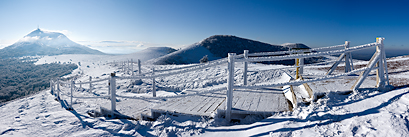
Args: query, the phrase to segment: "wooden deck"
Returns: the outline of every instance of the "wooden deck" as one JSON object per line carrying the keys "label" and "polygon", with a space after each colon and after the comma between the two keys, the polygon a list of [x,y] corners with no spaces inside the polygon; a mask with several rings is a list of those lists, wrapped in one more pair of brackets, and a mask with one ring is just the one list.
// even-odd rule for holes
{"label": "wooden deck", "polygon": [[[223,116],[225,111],[226,105],[226,94],[225,96],[226,90],[218,92],[200,95],[191,96],[180,98],[169,99],[158,105],[151,108],[152,118],[155,118],[159,116],[164,113],[170,113],[176,115],[189,115],[204,116],[213,117],[216,112],[218,116]],[[271,114],[274,112],[286,111],[290,110],[286,98],[285,98],[281,89],[267,89],[263,90],[237,90],[233,91],[233,108],[232,113],[241,115],[256,114]]]}

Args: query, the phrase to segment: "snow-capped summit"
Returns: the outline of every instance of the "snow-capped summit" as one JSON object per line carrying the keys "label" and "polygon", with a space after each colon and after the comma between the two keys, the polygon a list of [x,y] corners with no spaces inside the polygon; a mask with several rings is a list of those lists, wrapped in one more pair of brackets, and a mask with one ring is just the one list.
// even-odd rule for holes
{"label": "snow-capped summit", "polygon": [[0,58],[15,57],[27,56],[40,55],[50,55],[71,54],[105,54],[101,52],[79,44],[72,41],[62,33],[56,32],[45,31],[38,28],[25,36],[15,43],[11,45],[0,50]]}
{"label": "snow-capped summit", "polygon": [[68,47],[80,45],[76,43],[67,38],[64,34],[57,32],[44,31],[38,28],[22,38],[22,39],[19,40],[20,43],[27,43],[25,42],[32,43],[39,43],[39,44],[44,46],[61,47]]}
{"label": "snow-capped summit", "polygon": [[52,38],[59,38],[64,37],[66,38],[64,34],[58,32],[54,32],[44,31],[39,28],[35,30],[25,36],[26,37],[34,37],[39,36],[41,38],[47,37]]}

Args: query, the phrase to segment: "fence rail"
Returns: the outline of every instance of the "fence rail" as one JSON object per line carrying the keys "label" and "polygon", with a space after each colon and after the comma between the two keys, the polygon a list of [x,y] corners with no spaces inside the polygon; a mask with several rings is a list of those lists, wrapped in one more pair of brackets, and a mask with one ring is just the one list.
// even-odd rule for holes
{"label": "fence rail", "polygon": [[323,47],[310,49],[296,50],[285,51],[271,52],[265,52],[253,53],[247,55],[249,56],[266,56],[277,55],[281,55],[295,53],[302,51],[303,52],[308,52],[317,51],[328,50],[338,48],[345,47],[345,44],[341,44],[343,45],[339,45],[327,47]]}

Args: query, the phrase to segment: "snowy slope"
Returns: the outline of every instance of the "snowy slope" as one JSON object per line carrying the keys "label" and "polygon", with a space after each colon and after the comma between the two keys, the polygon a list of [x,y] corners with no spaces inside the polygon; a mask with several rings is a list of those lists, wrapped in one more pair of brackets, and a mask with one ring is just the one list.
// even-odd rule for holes
{"label": "snowy slope", "polygon": [[[374,88],[375,80],[373,73],[363,84],[362,90],[356,93],[347,92],[357,76],[353,76],[325,81],[310,83],[311,88],[321,97],[309,105],[301,104],[292,112],[284,112],[276,113],[272,116],[264,119],[258,116],[249,116],[237,123],[228,123],[217,117],[213,119],[199,117],[163,115],[155,121],[112,119],[101,117],[93,118],[86,113],[92,110],[98,110],[100,106],[109,108],[109,99],[74,99],[74,111],[67,111],[50,93],[49,89],[32,96],[10,102],[0,107],[0,136],[7,136],[409,136],[409,97],[408,93],[409,67],[409,57],[399,57],[388,60],[391,83],[398,88],[388,92],[379,92]],[[179,75],[157,79],[158,96],[176,95],[188,93],[190,89],[197,89],[221,86],[226,86],[226,64],[207,69]],[[57,56],[46,56],[37,63],[54,62],[81,62],[81,67],[71,75],[78,75],[77,81],[87,81],[90,75],[95,79],[106,78],[110,72],[116,71],[118,76],[127,76],[128,74],[121,72],[120,68],[109,65],[104,56],[78,55],[74,56],[61,55]],[[284,65],[249,64],[249,84],[256,83],[272,83],[277,81],[279,70],[271,70]],[[154,105],[161,105],[162,100],[140,100],[117,98],[117,108],[120,113],[130,116],[135,116],[144,112]],[[128,80],[118,80],[118,87],[117,94],[131,96],[152,96],[151,89],[151,80],[143,80],[140,84],[134,85]],[[95,83],[93,92],[87,92],[87,85],[82,85],[83,89],[75,95],[90,96],[107,95],[107,82]],[[325,74],[330,65],[306,67],[304,71],[306,78]],[[185,66],[187,65],[145,65],[144,68],[166,69]],[[242,63],[236,63],[237,70],[235,80],[238,84],[242,82]],[[355,62],[357,68],[368,62]],[[202,80],[209,77],[218,77],[212,80]],[[62,87],[63,92],[68,92],[68,88]],[[288,74],[294,75],[293,69]],[[69,101],[68,97],[64,96],[64,100]],[[333,73],[340,73],[339,69]]]}
{"label": "snowy slope", "polygon": [[207,56],[209,60],[213,60],[220,59],[220,57],[218,57],[213,54],[208,50],[204,47],[197,43],[190,45],[179,50],[169,54],[162,57],[157,58],[150,60],[147,61],[146,64],[183,64],[198,63],[200,59],[207,55]]}
{"label": "snowy slope", "polygon": [[[111,62],[130,61],[132,58],[135,63],[139,58],[143,64],[147,60],[160,57],[169,53],[170,52],[174,52],[175,50],[171,48],[167,47],[152,47],[141,51],[129,54],[123,55],[100,55],[78,54],[57,55],[53,56],[45,56],[38,60],[35,64],[54,63],[52,62],[63,63],[72,63],[78,65],[78,69],[73,72],[75,74],[84,74],[87,76],[99,77],[105,74],[106,75],[115,71],[116,67],[112,67],[108,65],[110,61]],[[138,67],[134,64],[135,69]]]}

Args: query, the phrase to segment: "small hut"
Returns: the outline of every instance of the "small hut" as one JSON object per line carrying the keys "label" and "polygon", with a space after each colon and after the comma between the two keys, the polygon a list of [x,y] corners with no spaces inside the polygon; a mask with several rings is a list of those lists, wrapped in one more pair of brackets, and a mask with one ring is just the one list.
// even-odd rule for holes
{"label": "small hut", "polygon": [[291,50],[300,50],[309,49],[311,48],[301,43],[285,43],[281,45],[281,46],[289,48]]}

